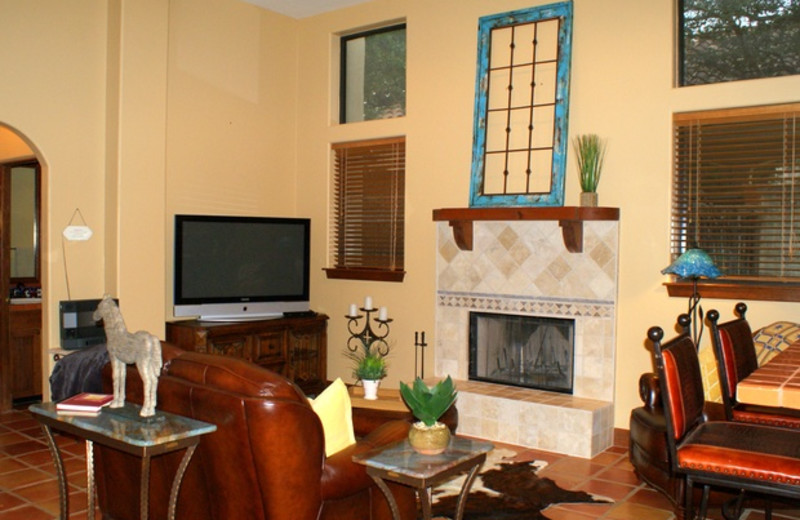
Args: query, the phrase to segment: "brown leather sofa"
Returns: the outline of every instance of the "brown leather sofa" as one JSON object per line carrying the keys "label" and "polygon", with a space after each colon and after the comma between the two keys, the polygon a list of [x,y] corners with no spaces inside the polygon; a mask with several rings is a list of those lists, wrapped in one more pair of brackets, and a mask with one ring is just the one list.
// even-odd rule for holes
{"label": "brown leather sofa", "polygon": [[[675,513],[678,520],[683,519],[685,514],[684,501],[685,480],[672,474],[667,447],[665,416],[662,409],[661,393],[658,376],[654,373],[643,373],[639,380],[639,393],[644,405],[632,410],[630,420],[629,459],[640,479],[667,497],[675,507]],[[722,404],[706,401],[704,411],[705,415],[711,420],[725,420],[725,413]],[[712,492],[710,502],[715,505],[731,498],[731,496]],[[694,500],[700,501],[698,493]]]}
{"label": "brown leather sofa", "polygon": [[[177,518],[188,520],[224,520],[235,519],[262,520],[389,520],[391,516],[385,497],[365,472],[365,467],[352,462],[352,455],[407,436],[408,422],[398,421],[385,423],[350,447],[329,457],[325,457],[322,425],[299,388],[280,375],[239,359],[184,351],[164,342],[163,349],[164,367],[158,385],[158,409],[216,424],[216,432],[203,436],[184,477],[177,503]],[[139,519],[139,488],[141,461],[137,458],[96,444],[94,450],[99,504],[105,520]],[[171,481],[182,455],[182,451],[153,457],[151,464],[149,518],[166,518]],[[416,501],[412,488],[389,484],[405,520],[416,519]],[[127,401],[142,402],[142,384],[135,368],[129,366],[127,378]],[[109,366],[104,371],[104,383],[107,393],[112,388]]]}

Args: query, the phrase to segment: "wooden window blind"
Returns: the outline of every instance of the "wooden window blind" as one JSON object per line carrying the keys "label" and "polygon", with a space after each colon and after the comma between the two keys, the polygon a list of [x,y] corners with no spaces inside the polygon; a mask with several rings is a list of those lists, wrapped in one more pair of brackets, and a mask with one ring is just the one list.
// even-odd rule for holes
{"label": "wooden window blind", "polygon": [[334,183],[330,248],[331,268],[326,269],[328,277],[393,281],[402,281],[404,274],[404,215],[405,137],[336,144],[332,146],[334,170]]}
{"label": "wooden window blind", "polygon": [[672,192],[671,251],[673,259],[691,247],[698,247],[708,252],[726,279],[744,283],[800,283],[800,196],[800,103],[674,114],[674,168]]}

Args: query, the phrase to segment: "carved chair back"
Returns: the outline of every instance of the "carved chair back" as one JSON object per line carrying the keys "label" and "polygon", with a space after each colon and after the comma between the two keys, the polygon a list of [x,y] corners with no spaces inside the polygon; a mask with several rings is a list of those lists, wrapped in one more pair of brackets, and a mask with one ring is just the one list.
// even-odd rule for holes
{"label": "carved chair back", "polygon": [[722,398],[728,420],[733,420],[733,408],[736,404],[736,388],[739,382],[758,368],[758,363],[751,328],[745,317],[747,306],[742,301],[735,305],[735,312],[739,317],[719,324],[719,312],[715,310],[710,310],[707,315],[711,325],[712,337],[712,343],[717,364]]}
{"label": "carved chair back", "polygon": [[[705,518],[711,486],[718,486],[741,494],[752,493],[766,497],[777,496],[800,501],[800,455],[796,449],[800,444],[800,431],[758,424],[739,422],[706,420],[703,412],[704,396],[701,371],[697,350],[688,332],[690,317],[681,314],[678,321],[683,330],[677,337],[663,342],[664,332],[660,327],[651,327],[647,333],[653,347],[661,388],[671,466],[675,474],[684,476],[686,480],[683,500],[687,517],[693,519],[692,489],[695,483],[704,486],[700,506],[700,518]],[[740,515],[743,501],[736,501],[736,519]]]}
{"label": "carved chair back", "polygon": [[675,338],[662,342],[663,332],[659,327],[652,327],[647,334],[653,343],[666,423],[668,447],[674,470],[677,458],[676,452],[677,446],[696,426],[704,421],[703,411],[705,402],[701,372],[695,344],[690,335],[689,327],[690,319],[688,315],[682,314],[677,321],[683,331]]}

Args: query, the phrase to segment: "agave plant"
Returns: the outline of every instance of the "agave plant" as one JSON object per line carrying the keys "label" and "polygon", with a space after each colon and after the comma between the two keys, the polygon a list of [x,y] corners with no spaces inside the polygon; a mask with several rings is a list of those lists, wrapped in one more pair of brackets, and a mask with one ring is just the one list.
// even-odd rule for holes
{"label": "agave plant", "polygon": [[445,380],[440,381],[432,387],[428,387],[418,376],[411,387],[400,381],[400,391],[403,398],[415,417],[427,426],[433,426],[455,401],[457,394],[452,380],[449,375]]}
{"label": "agave plant", "polygon": [[596,192],[599,182],[602,170],[605,155],[606,147],[605,143],[595,134],[577,135],[574,140],[574,147],[576,155],[580,177],[580,184],[583,192],[591,193]]}

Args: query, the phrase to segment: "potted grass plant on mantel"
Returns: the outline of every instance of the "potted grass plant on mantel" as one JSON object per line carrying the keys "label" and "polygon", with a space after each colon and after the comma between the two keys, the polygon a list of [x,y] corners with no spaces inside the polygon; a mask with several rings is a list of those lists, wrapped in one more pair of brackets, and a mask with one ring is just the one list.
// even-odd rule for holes
{"label": "potted grass plant on mantel", "polygon": [[411,387],[400,381],[400,392],[405,402],[418,422],[414,423],[409,431],[409,443],[419,453],[432,455],[443,452],[449,444],[450,436],[450,431],[447,425],[438,421],[441,417],[455,402],[457,395],[452,379],[449,375],[445,380],[438,381],[433,387],[428,387],[418,376]]}
{"label": "potted grass plant on mantel", "polygon": [[382,379],[386,377],[388,365],[384,355],[375,349],[366,348],[366,347],[356,352],[347,352],[347,355],[354,361],[353,376],[362,383],[364,390],[364,398],[368,400],[376,400],[379,386]]}
{"label": "potted grass plant on mantel", "polygon": [[597,189],[602,171],[606,149],[606,144],[597,134],[583,134],[575,137],[574,142],[574,147],[576,155],[580,179],[581,192],[580,201],[580,206],[587,206],[596,207],[598,203]]}

